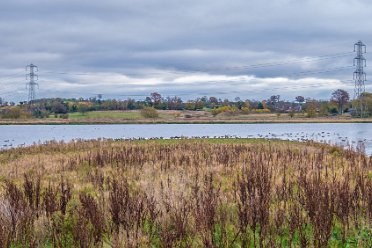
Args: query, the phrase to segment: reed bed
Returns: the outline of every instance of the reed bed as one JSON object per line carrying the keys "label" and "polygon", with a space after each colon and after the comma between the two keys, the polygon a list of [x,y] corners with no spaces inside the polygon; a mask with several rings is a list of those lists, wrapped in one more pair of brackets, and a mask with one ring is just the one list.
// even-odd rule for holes
{"label": "reed bed", "polygon": [[360,152],[314,143],[297,143],[278,141],[240,139],[196,140],[124,141],[102,140],[63,143],[51,142],[47,144],[9,150],[0,152],[0,247],[372,247],[372,158]]}

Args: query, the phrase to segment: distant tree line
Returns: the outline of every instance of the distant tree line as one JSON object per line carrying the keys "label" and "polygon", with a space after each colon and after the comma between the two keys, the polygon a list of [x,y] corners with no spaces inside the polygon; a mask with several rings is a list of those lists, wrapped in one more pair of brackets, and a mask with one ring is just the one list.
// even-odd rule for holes
{"label": "distant tree line", "polygon": [[[250,99],[242,100],[237,96],[234,100],[222,99],[213,96],[209,97],[205,96],[190,100],[184,101],[179,97],[164,97],[157,92],[153,92],[143,100],[137,100],[129,98],[124,100],[112,99],[107,99],[103,100],[101,97],[70,99],[61,98],[41,99],[36,100],[29,104],[26,102],[21,102],[17,105],[13,103],[9,103],[0,98],[0,118],[27,118],[31,117],[44,118],[54,114],[56,117],[67,118],[69,113],[79,112],[84,113],[91,111],[128,110],[141,110],[145,108],[153,108],[157,110],[183,110],[196,111],[205,110],[210,111],[215,116],[219,114],[230,114],[269,113],[287,113],[292,117],[297,113],[301,113],[309,117],[336,115],[348,113],[353,114],[353,101],[351,101],[348,93],[345,90],[339,89],[332,92],[332,97],[328,100],[319,100],[298,96],[291,101],[281,99],[280,95],[273,95],[264,101]],[[367,106],[368,111],[367,115],[371,115],[372,105],[372,93],[364,93],[363,98]]]}

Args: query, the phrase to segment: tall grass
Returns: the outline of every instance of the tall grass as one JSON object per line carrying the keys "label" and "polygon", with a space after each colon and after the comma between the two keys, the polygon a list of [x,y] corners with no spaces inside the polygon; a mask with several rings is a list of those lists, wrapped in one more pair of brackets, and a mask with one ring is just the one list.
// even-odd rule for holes
{"label": "tall grass", "polygon": [[45,246],[62,247],[156,247],[336,247],[341,246],[372,247],[372,159],[359,152],[313,143],[291,143],[287,142],[227,139],[223,140],[134,141],[78,141],[65,144],[53,142],[46,145],[39,145],[0,152],[0,172],[2,176],[0,192],[0,247],[41,247]]}

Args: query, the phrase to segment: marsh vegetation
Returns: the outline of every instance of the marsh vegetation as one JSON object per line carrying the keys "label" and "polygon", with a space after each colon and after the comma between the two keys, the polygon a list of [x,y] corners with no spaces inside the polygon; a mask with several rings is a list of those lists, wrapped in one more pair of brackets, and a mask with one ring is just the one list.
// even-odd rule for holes
{"label": "marsh vegetation", "polygon": [[315,143],[298,143],[249,139],[198,139],[191,140],[123,141],[103,140],[62,143],[51,142],[47,144],[7,150],[0,152],[0,247],[194,247],[337,247],[341,246],[360,247],[372,247],[372,158],[358,152]]}

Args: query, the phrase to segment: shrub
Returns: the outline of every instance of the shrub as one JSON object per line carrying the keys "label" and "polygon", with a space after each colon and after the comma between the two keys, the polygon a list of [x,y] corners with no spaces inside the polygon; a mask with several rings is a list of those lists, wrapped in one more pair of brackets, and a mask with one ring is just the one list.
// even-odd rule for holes
{"label": "shrub", "polygon": [[31,116],[29,113],[18,107],[11,107],[9,108],[5,108],[0,110],[0,117],[4,119],[13,119],[26,118],[30,118]]}
{"label": "shrub", "polygon": [[310,109],[307,111],[307,117],[310,118],[316,117],[316,112],[314,110]]}
{"label": "shrub", "polygon": [[60,118],[64,119],[68,119],[69,115],[67,114],[60,114]]}
{"label": "shrub", "polygon": [[158,113],[156,109],[152,107],[144,107],[141,111],[141,115],[145,118],[158,118]]}
{"label": "shrub", "polygon": [[272,112],[268,109],[254,109],[253,112],[258,113],[269,113]]}
{"label": "shrub", "polygon": [[38,118],[45,118],[49,117],[49,112],[46,110],[45,110],[36,109],[32,110],[32,116]]}
{"label": "shrub", "polygon": [[250,112],[250,108],[248,107],[242,107],[241,109],[244,114],[248,114]]}
{"label": "shrub", "polygon": [[226,115],[233,115],[238,113],[238,108],[234,106],[221,106],[223,107],[216,108],[212,110],[212,115],[215,116],[221,113],[225,114]]}

